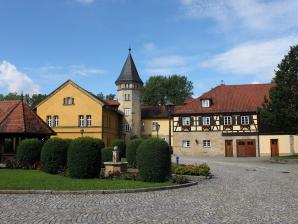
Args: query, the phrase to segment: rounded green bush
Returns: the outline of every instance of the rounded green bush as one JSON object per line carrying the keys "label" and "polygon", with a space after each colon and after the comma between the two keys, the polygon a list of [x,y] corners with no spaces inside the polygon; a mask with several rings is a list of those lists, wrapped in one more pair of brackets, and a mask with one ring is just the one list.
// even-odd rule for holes
{"label": "rounded green bush", "polygon": [[165,141],[158,138],[149,138],[141,143],[137,150],[136,157],[137,165],[139,172],[140,177],[143,181],[154,182],[164,182],[170,173],[171,158],[168,144]]}
{"label": "rounded green bush", "polygon": [[119,153],[120,157],[121,158],[125,157],[126,153],[126,145],[124,139],[115,139],[112,144],[112,147],[117,146],[118,148]]}
{"label": "rounded green bush", "polygon": [[46,141],[42,148],[41,155],[41,161],[43,165],[43,170],[48,173],[56,174],[60,171],[63,171],[66,165],[67,150],[69,143],[66,141],[62,139],[58,138],[53,138]]}
{"label": "rounded green bush", "polygon": [[101,157],[102,167],[104,164],[102,163],[112,161],[113,154],[112,150],[113,152],[113,148],[111,147],[106,147],[102,149],[101,152]]}
{"label": "rounded green bush", "polygon": [[127,161],[131,167],[135,168],[136,166],[136,153],[137,149],[142,142],[143,140],[139,138],[140,139],[134,139],[128,142],[126,152],[126,157]]}
{"label": "rounded green bush", "polygon": [[25,166],[32,166],[37,162],[40,160],[40,156],[42,145],[42,143],[37,139],[25,139],[21,141],[17,148],[16,159]]}
{"label": "rounded green bush", "polygon": [[67,154],[67,164],[70,177],[79,178],[93,178],[98,177],[100,172],[101,166],[101,150],[104,146],[104,142],[99,139],[87,137],[82,137],[75,139],[70,143]]}

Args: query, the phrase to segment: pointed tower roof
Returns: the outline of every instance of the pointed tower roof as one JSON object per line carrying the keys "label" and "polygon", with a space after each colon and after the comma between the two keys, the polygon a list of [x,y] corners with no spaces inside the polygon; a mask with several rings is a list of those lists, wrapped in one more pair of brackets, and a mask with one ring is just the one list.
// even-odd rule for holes
{"label": "pointed tower roof", "polygon": [[143,83],[137,71],[137,69],[134,63],[131,53],[131,48],[129,48],[129,53],[124,65],[122,69],[120,74],[115,83],[118,85],[119,84],[123,82],[132,82],[139,83],[143,85]]}

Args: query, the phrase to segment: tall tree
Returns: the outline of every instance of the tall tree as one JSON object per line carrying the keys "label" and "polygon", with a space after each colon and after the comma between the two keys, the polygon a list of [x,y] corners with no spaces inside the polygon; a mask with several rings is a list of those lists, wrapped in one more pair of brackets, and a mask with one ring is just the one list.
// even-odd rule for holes
{"label": "tall tree", "polygon": [[97,94],[97,98],[98,97],[103,100],[112,100],[116,98],[116,94],[111,93],[106,95],[102,92],[101,92]]}
{"label": "tall tree", "polygon": [[165,98],[169,99],[173,103],[177,105],[183,103],[184,101],[192,96],[193,84],[192,82],[188,80],[186,76],[174,75],[168,76],[157,75],[159,76],[151,76],[146,82],[142,90],[142,104],[151,105],[165,104]]}
{"label": "tall tree", "polygon": [[262,109],[260,109],[260,113],[261,123],[263,127],[269,128],[273,131],[277,132],[294,133],[298,133],[298,45],[291,47],[289,52],[284,58],[279,65],[272,82],[277,85],[270,90],[269,99],[265,100],[265,102]]}
{"label": "tall tree", "polygon": [[0,100],[23,100],[25,102],[33,109],[35,108],[37,104],[41,102],[47,95],[45,94],[34,94],[31,96],[28,94],[23,95],[23,96],[16,93],[7,93],[9,94],[5,95],[0,94]]}

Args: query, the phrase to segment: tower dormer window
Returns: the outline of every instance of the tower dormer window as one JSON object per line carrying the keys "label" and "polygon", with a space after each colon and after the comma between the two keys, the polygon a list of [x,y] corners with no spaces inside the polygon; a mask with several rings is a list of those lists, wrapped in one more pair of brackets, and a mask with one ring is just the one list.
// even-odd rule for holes
{"label": "tower dormer window", "polygon": [[203,99],[202,102],[202,107],[210,107],[210,99]]}

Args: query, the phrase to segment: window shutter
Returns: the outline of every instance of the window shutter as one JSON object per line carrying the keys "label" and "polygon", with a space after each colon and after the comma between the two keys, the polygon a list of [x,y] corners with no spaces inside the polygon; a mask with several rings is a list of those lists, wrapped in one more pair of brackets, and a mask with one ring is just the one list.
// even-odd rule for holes
{"label": "window shutter", "polygon": [[202,116],[200,116],[199,119],[199,125],[202,126]]}
{"label": "window shutter", "polygon": [[232,124],[235,125],[236,125],[237,117],[238,116],[232,116]]}
{"label": "window shutter", "polygon": [[224,116],[220,116],[220,125],[223,125],[224,123]]}
{"label": "window shutter", "polygon": [[241,115],[237,116],[236,115],[237,120],[237,124],[240,125],[241,125]]}
{"label": "window shutter", "polygon": [[210,119],[210,123],[213,127],[216,123],[214,117],[215,116],[211,116]]}
{"label": "window shutter", "polygon": [[181,125],[182,127],[182,117],[179,117],[178,123],[180,127]]}
{"label": "window shutter", "polygon": [[253,124],[253,115],[250,115],[249,118],[249,124]]}
{"label": "window shutter", "polygon": [[190,125],[193,126],[194,124],[194,117],[190,117]]}

